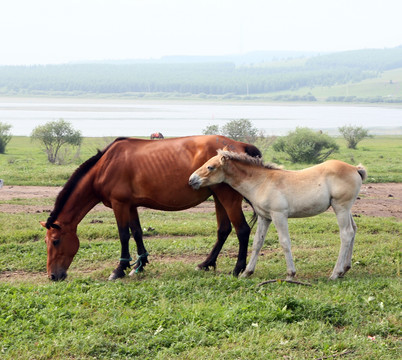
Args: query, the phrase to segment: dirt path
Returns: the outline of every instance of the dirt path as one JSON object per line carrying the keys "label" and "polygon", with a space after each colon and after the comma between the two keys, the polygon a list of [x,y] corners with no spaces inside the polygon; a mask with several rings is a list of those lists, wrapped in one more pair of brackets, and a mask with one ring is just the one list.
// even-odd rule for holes
{"label": "dirt path", "polygon": [[[402,183],[380,183],[376,184],[363,184],[358,198],[352,210],[353,214],[361,214],[371,216],[394,217],[402,220]],[[20,199],[44,199],[49,198],[53,201],[61,189],[60,187],[19,186],[4,186],[0,191],[0,208],[0,212],[7,213],[18,213],[22,212],[31,213],[49,213],[52,209],[53,205],[48,205],[32,204],[32,200],[30,205],[8,203],[13,200]],[[214,211],[214,202],[208,201],[185,211],[194,212],[203,212]],[[105,210],[104,205],[97,205],[93,211]]]}

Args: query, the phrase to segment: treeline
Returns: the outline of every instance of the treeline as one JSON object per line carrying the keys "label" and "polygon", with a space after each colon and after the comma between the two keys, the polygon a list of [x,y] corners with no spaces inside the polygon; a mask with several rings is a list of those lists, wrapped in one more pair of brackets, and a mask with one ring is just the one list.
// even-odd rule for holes
{"label": "treeline", "polygon": [[238,66],[231,62],[201,63],[177,63],[87,64],[75,64],[32,66],[0,66],[0,94],[15,95],[51,93],[77,95],[90,93],[95,94],[120,94],[131,93],[135,94],[164,93],[219,95],[231,94],[249,96],[253,94],[261,94],[287,90],[296,90],[302,87],[327,86],[361,81],[368,78],[377,76],[383,71],[402,67],[402,47],[392,49],[352,51],[312,57],[295,61],[289,66],[289,62],[275,62]]}

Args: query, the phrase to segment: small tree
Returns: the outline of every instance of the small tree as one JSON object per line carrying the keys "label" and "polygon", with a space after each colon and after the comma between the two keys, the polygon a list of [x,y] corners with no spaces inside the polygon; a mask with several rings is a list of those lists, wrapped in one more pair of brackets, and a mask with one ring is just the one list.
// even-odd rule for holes
{"label": "small tree", "polygon": [[334,139],[327,135],[320,132],[316,132],[307,128],[298,128],[294,131],[289,133],[287,136],[277,139],[273,146],[274,151],[285,152],[290,156],[290,160],[294,163],[318,163],[323,161],[331,154],[339,149],[339,148]]}
{"label": "small tree", "polygon": [[39,141],[44,147],[48,157],[49,162],[54,163],[59,162],[59,152],[61,148],[65,145],[79,146],[82,141],[81,132],[78,130],[74,130],[71,124],[60,118],[58,121],[49,122],[44,125],[37,126],[31,133],[31,139],[34,141]]}
{"label": "small tree", "polygon": [[347,126],[339,127],[338,129],[347,142],[347,147],[351,149],[356,149],[357,144],[362,140],[367,137],[370,137],[369,133],[368,135],[368,130],[362,127],[354,126],[349,126],[351,125]]}
{"label": "small tree", "polygon": [[5,151],[7,145],[11,139],[12,136],[11,135],[10,130],[12,126],[8,124],[0,122],[0,153],[4,155]]}
{"label": "small tree", "polygon": [[207,127],[202,130],[203,135],[216,135],[220,134],[219,127],[218,125],[208,125]]}
{"label": "small tree", "polygon": [[240,141],[254,142],[257,138],[258,130],[252,124],[250,120],[246,119],[241,119],[237,120],[233,120],[225,124],[222,129],[222,134],[226,136],[235,140]]}

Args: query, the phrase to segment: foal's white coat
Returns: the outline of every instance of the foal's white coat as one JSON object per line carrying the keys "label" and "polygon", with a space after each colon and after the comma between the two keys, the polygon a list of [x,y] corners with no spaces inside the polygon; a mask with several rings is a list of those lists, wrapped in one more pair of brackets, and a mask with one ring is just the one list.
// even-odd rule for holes
{"label": "foal's white coat", "polygon": [[299,171],[293,171],[283,170],[271,165],[264,166],[261,160],[257,160],[246,155],[223,151],[219,151],[217,156],[213,157],[190,176],[189,183],[195,189],[223,182],[227,183],[251,202],[258,217],[258,225],[254,240],[251,258],[242,277],[248,277],[254,272],[259,252],[262,248],[269,225],[273,222],[278,232],[279,240],[285,254],[288,280],[294,278],[296,271],[292,256],[288,228],[288,218],[296,218],[313,216],[323,212],[332,206],[336,215],[340,231],[341,245],[338,258],[330,279],[341,277],[351,268],[351,261],[354,242],[357,227],[352,217],[351,208],[359,192],[362,182],[366,178],[367,174],[363,166],[353,166],[337,160],[330,160],[318,165]]}

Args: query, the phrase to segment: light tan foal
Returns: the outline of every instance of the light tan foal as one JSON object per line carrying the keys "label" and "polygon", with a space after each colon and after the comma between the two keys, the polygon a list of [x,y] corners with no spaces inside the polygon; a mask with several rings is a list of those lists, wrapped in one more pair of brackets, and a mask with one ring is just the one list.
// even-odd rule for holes
{"label": "light tan foal", "polygon": [[254,240],[251,258],[242,277],[248,277],[254,272],[258,256],[264,242],[269,225],[273,222],[278,232],[279,240],[285,254],[287,269],[287,280],[293,279],[296,273],[291,251],[290,239],[288,229],[288,218],[299,218],[313,216],[326,211],[331,205],[335,212],[340,230],[341,245],[338,258],[330,279],[334,280],[343,276],[351,267],[351,261],[355,236],[357,228],[351,213],[352,206],[359,192],[362,182],[367,176],[366,169],[362,165],[355,166],[336,160],[330,160],[318,165],[299,171],[292,171],[284,170],[272,165],[264,165],[260,159],[256,159],[226,151],[219,151],[217,156],[213,157],[191,175],[188,183],[195,189],[223,182],[227,183],[251,202],[258,217],[258,225]]}

